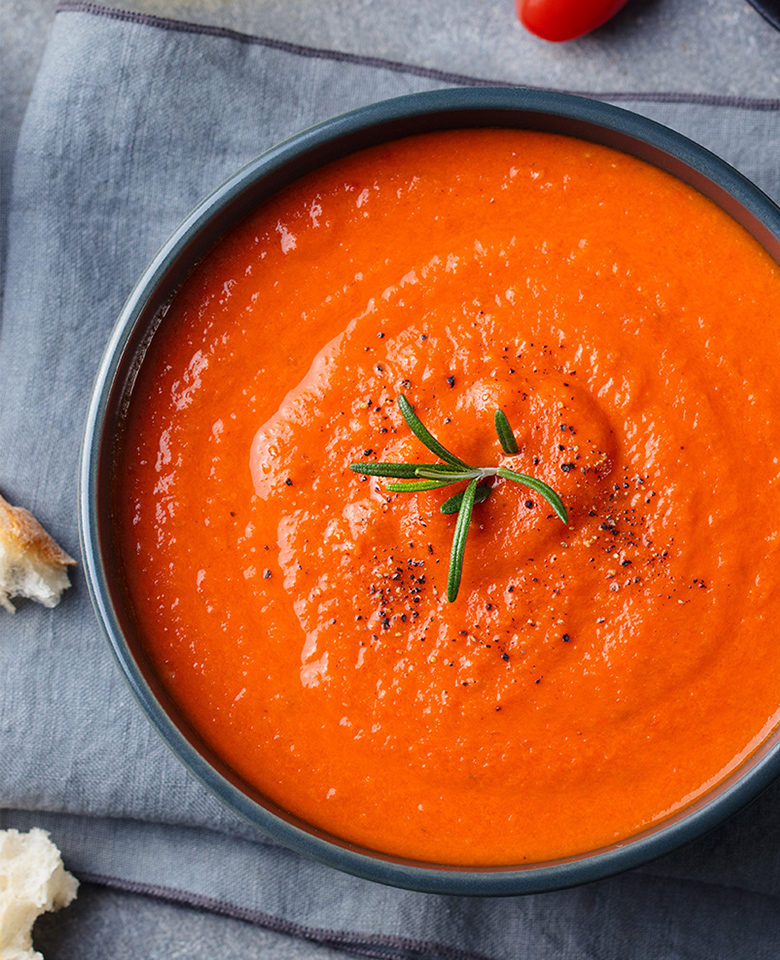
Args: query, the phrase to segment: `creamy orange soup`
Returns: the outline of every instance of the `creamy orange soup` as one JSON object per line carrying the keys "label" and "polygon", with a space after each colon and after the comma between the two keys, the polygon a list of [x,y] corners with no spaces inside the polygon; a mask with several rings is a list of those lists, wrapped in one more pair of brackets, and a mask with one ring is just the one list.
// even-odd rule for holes
{"label": "creamy orange soup", "polygon": [[[155,670],[192,728],[246,782],[295,815],[341,838],[389,854],[448,864],[520,864],[571,855],[627,838],[692,803],[737,766],[777,726],[780,701],[778,554],[780,547],[780,379],[778,375],[779,268],[732,220],[688,186],[630,157],[578,140],[527,132],[484,130],[434,134],[377,147],[314,173],[269,201],[224,239],[186,283],[152,342],[133,392],[115,475],[116,535],[138,630]],[[534,491],[501,479],[472,516],[458,600],[447,602],[446,584],[455,518],[438,509],[453,490],[388,494],[383,481],[350,472],[352,461],[431,461],[397,409],[401,392],[440,441],[470,464],[510,466],[549,483],[567,504],[567,526]],[[495,407],[503,408],[518,437],[518,455],[503,455],[492,426]]]}

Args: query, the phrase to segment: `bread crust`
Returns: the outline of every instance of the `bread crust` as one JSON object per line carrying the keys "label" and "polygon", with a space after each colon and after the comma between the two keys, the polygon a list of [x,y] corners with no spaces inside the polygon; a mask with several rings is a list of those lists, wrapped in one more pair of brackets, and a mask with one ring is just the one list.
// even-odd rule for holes
{"label": "bread crust", "polygon": [[13,506],[0,495],[0,606],[11,612],[16,611],[10,597],[26,597],[51,608],[59,602],[62,592],[70,586],[66,569],[77,562],[62,549],[28,510]]}

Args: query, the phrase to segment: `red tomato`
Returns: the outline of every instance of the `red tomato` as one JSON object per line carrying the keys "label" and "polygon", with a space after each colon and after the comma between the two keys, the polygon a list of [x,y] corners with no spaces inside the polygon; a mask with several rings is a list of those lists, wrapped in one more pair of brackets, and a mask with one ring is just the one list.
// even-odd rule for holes
{"label": "red tomato", "polygon": [[543,39],[559,42],[574,39],[600,26],[624,6],[627,0],[516,0],[517,14],[522,23],[529,31]]}

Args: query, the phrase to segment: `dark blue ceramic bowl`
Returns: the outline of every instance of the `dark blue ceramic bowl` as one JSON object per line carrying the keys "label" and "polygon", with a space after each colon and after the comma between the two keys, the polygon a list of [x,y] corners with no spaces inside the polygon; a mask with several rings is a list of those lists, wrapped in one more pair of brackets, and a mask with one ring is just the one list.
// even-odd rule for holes
{"label": "dark blue ceramic bowl", "polygon": [[165,307],[192,269],[221,236],[264,199],[306,173],[357,150],[400,137],[433,130],[491,126],[521,128],[570,135],[621,150],[664,169],[703,193],[730,214],[780,263],[780,210],[752,184],[708,151],[654,122],[599,102],[559,94],[501,88],[485,88],[424,93],[373,105],[322,123],[278,145],[235,174],[193,212],[158,253],[134,289],[117,322],[101,364],[86,423],[80,475],[80,517],[83,554],[95,610],[121,670],[150,722],[185,766],[232,809],[287,846],[341,870],[376,881],[417,890],[460,895],[508,895],[547,891],[595,880],[647,862],[699,836],[745,805],[780,773],[780,734],[774,734],[735,772],[692,806],[646,831],[617,844],[565,859],[516,867],[468,868],[405,861],[353,846],[303,823],[261,796],[222,763],[187,726],[150,668],[125,610],[109,519],[109,488],[117,429],[147,344],[164,318]]}

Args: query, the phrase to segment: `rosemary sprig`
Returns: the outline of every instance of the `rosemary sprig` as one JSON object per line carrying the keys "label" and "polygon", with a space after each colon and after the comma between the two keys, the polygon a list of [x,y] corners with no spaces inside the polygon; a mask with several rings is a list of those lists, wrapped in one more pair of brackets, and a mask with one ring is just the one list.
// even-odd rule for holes
{"label": "rosemary sprig", "polygon": [[[479,467],[471,466],[449,451],[430,433],[417,416],[407,398],[402,393],[398,398],[399,408],[407,424],[418,439],[444,463],[407,463],[361,462],[350,464],[350,469],[362,475],[383,477],[406,482],[392,482],[385,485],[389,492],[418,492],[431,490],[468,480],[466,488],[446,500],[441,506],[441,512],[447,514],[458,513],[453,539],[447,589],[448,601],[453,602],[457,597],[461,580],[466,539],[474,506],[484,502],[490,496],[492,487],[483,481],[493,477],[499,477],[529,487],[545,499],[563,523],[568,524],[568,515],[562,499],[551,487],[534,477],[503,467]],[[518,452],[517,442],[505,414],[498,408],[494,419],[496,431],[501,447],[510,456]]]}

